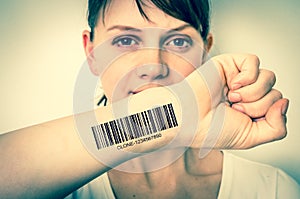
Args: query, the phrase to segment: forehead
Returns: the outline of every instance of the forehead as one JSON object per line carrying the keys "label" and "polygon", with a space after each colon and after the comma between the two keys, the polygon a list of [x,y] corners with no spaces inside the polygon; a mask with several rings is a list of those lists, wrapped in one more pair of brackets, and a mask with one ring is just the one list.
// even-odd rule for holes
{"label": "forehead", "polygon": [[145,13],[149,19],[149,20],[142,16],[136,3],[135,0],[112,0],[110,4],[107,7],[105,14],[105,19],[103,24],[102,16],[100,13],[99,18],[97,26],[100,26],[102,30],[108,29],[113,26],[121,25],[139,28],[157,27],[161,28],[170,29],[186,24],[186,22],[180,20],[170,16],[165,13],[154,5],[153,5],[151,1],[144,1],[145,5],[142,8]]}

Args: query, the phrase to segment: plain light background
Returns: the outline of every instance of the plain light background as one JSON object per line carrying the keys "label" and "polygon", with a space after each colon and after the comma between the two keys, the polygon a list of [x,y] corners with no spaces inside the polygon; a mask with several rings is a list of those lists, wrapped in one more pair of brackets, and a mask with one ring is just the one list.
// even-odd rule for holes
{"label": "plain light background", "polygon": [[[1,96],[0,101],[0,134],[10,131],[72,114],[73,89],[77,74],[85,58],[81,38],[82,30],[87,27],[86,18],[86,0],[54,0],[50,1],[30,0],[0,0],[0,85]],[[290,107],[288,113],[288,136],[284,140],[260,146],[250,150],[234,152],[250,159],[270,164],[281,168],[300,182],[300,155],[298,155],[300,138],[299,126],[300,102],[299,86],[300,80],[299,52],[298,48],[300,44],[300,0],[212,0],[212,31],[215,37],[213,53],[241,52],[254,53],[260,57],[262,66],[275,72],[277,77],[276,88],[282,91],[285,97],[290,98]]]}

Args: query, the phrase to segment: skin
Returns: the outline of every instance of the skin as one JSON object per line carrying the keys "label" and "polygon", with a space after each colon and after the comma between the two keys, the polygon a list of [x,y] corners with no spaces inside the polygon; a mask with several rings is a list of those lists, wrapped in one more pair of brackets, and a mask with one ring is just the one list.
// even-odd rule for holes
{"label": "skin", "polygon": [[[133,196],[142,197],[176,197],[181,198],[185,196],[187,191],[192,197],[201,194],[206,196],[210,195],[215,199],[220,184],[222,167],[222,156],[220,152],[214,152],[209,156],[213,156],[215,168],[207,172],[203,172],[203,169],[187,168],[188,163],[191,161],[198,162],[190,165],[203,165],[195,157],[193,150],[189,150],[188,152],[173,164],[161,170],[147,174],[133,174],[112,170],[109,173],[109,177],[116,196],[119,197],[129,198]],[[91,44],[86,46],[88,55],[94,47],[113,37],[118,39],[119,35],[128,35],[133,34],[138,36],[139,40],[130,42],[130,45],[124,45],[121,40],[118,45],[112,45],[113,50],[120,50],[142,46],[159,48],[169,45],[173,45],[170,49],[174,51],[180,48],[174,45],[174,39],[180,39],[189,37],[196,41],[200,46],[204,47],[204,43],[200,35],[195,29],[184,22],[169,16],[154,7],[146,10],[147,15],[151,18],[151,23],[142,18],[135,5],[126,1],[112,2],[109,11],[106,16],[105,26],[100,19],[95,32],[95,39],[93,43],[89,43],[89,32],[84,33],[84,42]],[[113,63],[101,76],[101,81],[106,95],[111,102],[154,86],[174,84],[182,79],[175,77],[177,73],[181,77],[185,77],[195,70],[195,66],[199,66],[202,62],[203,52],[197,55],[197,59],[193,60],[193,65],[189,65],[178,56],[158,49],[137,51],[129,56],[122,57]],[[167,41],[161,46],[157,46],[163,38],[169,37],[167,30],[172,30],[181,28],[172,39],[173,41]],[[197,48],[189,44],[185,41],[189,54],[196,54]],[[102,73],[95,63],[90,67],[96,76]],[[162,78],[156,78],[164,73],[163,66],[159,63],[163,63],[170,72]],[[205,193],[208,188],[202,185],[208,182],[212,183],[211,184],[209,193]],[[129,27],[137,29],[139,31],[127,31],[124,27]],[[194,188],[194,186],[203,188],[192,192],[188,189]],[[160,156],[167,156],[173,151],[166,151]],[[132,160],[130,164],[137,165],[139,160]],[[193,182],[192,178],[196,183],[191,187],[185,186]],[[213,38],[210,35],[208,39],[210,45]],[[189,170],[194,170],[193,175],[189,174]],[[203,177],[195,173],[203,173]],[[169,176],[167,179],[160,176]],[[208,50],[211,46],[205,46]],[[130,11],[130,15],[125,11]],[[159,29],[150,29],[160,27]],[[143,66],[149,63],[153,64]],[[164,184],[169,186],[160,186]],[[188,158],[187,162],[184,160]]]}
{"label": "skin", "polygon": [[[167,15],[153,5],[149,5],[143,9],[152,22],[147,21],[142,17],[133,1],[125,0],[117,2],[113,0],[105,16],[105,24],[99,19],[95,32],[94,41],[90,41],[88,31],[84,31],[83,38],[85,50],[89,60],[91,71],[96,75],[100,77],[105,94],[111,103],[151,88],[177,83],[190,74],[205,61],[206,53],[210,50],[212,43],[212,37],[210,33],[204,42],[197,30],[182,21]],[[129,198],[136,197],[151,198],[155,197],[164,198],[217,198],[222,176],[222,166],[223,156],[221,151],[211,151],[203,160],[198,158],[199,149],[190,148],[173,164],[154,172],[138,174],[126,173],[113,169],[109,171],[109,177],[116,197]],[[264,70],[256,72],[244,66],[245,73],[243,78],[225,72],[229,86],[228,99],[235,104],[232,107],[254,118],[264,117],[271,105],[282,97],[279,91],[271,89],[275,82],[275,77],[272,72]],[[105,47],[105,51],[113,51],[128,52],[130,53],[117,59],[104,70],[97,63],[97,57],[93,51],[99,45],[103,44],[108,40],[116,41]],[[142,157],[126,162],[137,167],[141,162],[148,163]],[[220,56],[216,61],[222,65],[226,65],[230,60]],[[179,30],[168,41],[163,39],[169,37],[169,30]],[[172,150],[161,152],[159,155],[167,158],[173,151]],[[257,57],[250,57],[255,64],[260,65]],[[196,45],[189,44],[185,38],[191,38]],[[136,50],[140,47],[148,47],[151,49]],[[279,105],[283,107],[288,102],[284,101]],[[250,85],[246,87],[242,87],[243,82]],[[184,58],[189,59],[187,63]],[[253,108],[259,106],[259,109]],[[164,48],[168,50],[160,50]]]}
{"label": "skin", "polygon": [[[138,174],[125,173],[108,167],[95,159],[82,144],[79,138],[74,117],[87,121],[92,113],[100,118],[99,122],[113,119],[112,106],[100,107],[94,111],[70,116],[39,124],[0,135],[0,198],[61,198],[76,190],[93,179],[108,171],[116,196],[129,197],[176,198],[195,197],[216,198],[219,189],[222,169],[222,153],[214,150],[203,159],[199,159],[197,154],[209,126],[213,110],[210,106],[211,100],[204,82],[199,73],[194,71],[206,54],[199,54],[199,59],[195,59],[187,53],[193,52],[192,48],[183,55],[181,52],[169,52],[174,46],[166,51],[159,51],[154,47],[159,38],[163,37],[165,31],[151,32],[156,34],[153,41],[148,39],[147,32],[143,41],[149,42],[156,41],[147,45],[153,48],[140,51],[132,51],[114,62],[104,72],[97,68],[97,57],[93,51],[97,45],[108,38],[112,38],[114,34],[105,36],[108,25],[104,26],[100,19],[96,29],[95,39],[92,43],[89,38],[89,31],[84,31],[83,36],[84,46],[92,72],[101,78],[105,92],[112,103],[127,96],[130,98],[131,108],[140,108],[145,109],[158,104],[157,100],[164,103],[172,101],[176,105],[176,99],[169,94],[163,86],[175,83],[184,77],[194,91],[198,105],[204,108],[199,113],[201,121],[195,138],[190,146],[183,145],[179,147],[190,147],[183,156],[169,166],[153,172]],[[217,67],[221,77],[222,86],[219,91],[233,103],[232,107],[226,106],[226,116],[221,137],[213,148],[218,149],[245,149],[283,138],[286,134],[285,116],[289,101],[281,98],[281,92],[272,89],[276,78],[273,73],[266,70],[258,69],[259,61],[256,56],[244,54],[227,54],[215,57],[211,59]],[[122,4],[112,4],[110,12],[106,13],[106,18],[117,24],[125,24],[142,29],[151,27],[165,30],[180,26],[183,22],[179,21],[164,14],[154,7],[145,10],[150,18],[154,23],[150,23],[141,18],[132,0],[121,0]],[[129,161],[130,157],[124,157],[114,150],[107,149],[97,151],[117,165],[125,162],[132,166],[141,166],[148,160],[142,157],[136,160]],[[149,142],[138,149],[142,152],[153,150],[165,145],[177,133],[175,128],[161,133],[165,135],[153,142]],[[211,35],[207,43],[203,42],[193,29],[184,29],[185,33],[199,40],[197,43],[208,51],[212,41]],[[164,151],[158,154],[163,158],[168,158],[177,149]],[[113,51],[106,47],[105,52],[112,53],[118,52],[115,46],[111,46]],[[237,105],[242,106],[241,113],[232,108]],[[135,76],[135,69],[143,69],[139,76]],[[123,78],[131,84],[119,84]],[[259,122],[253,121],[251,116],[261,118]],[[165,73],[166,65],[173,73]],[[164,65],[163,70],[155,70],[161,67],[162,60]],[[175,42],[165,42],[169,45]],[[190,135],[185,131],[183,135]],[[189,63],[183,59],[188,58]]]}
{"label": "skin", "polygon": [[[129,56],[124,56],[116,60],[103,73],[97,63],[102,61],[96,57],[96,62],[91,69],[95,75],[101,75],[101,81],[106,95],[110,101],[115,101],[127,97],[131,94],[144,90],[140,87],[153,84],[162,85],[170,85],[178,82],[188,75],[203,63],[202,57],[205,55],[201,52],[205,47],[207,51],[211,47],[212,39],[211,35],[208,36],[208,45],[204,46],[204,42],[197,31],[187,23],[166,15],[161,11],[154,8],[148,10],[152,23],[146,21],[141,16],[139,12],[134,12],[130,14],[116,11],[124,6],[128,9],[137,11],[133,4],[124,1],[116,3],[112,3],[109,13],[114,13],[112,18],[108,13],[104,28],[101,19],[95,31],[95,38],[93,44],[87,47],[88,54],[97,46],[108,40],[112,39],[119,41],[104,50],[107,51],[118,51],[122,52],[131,51],[137,47],[151,48],[149,49],[132,52]],[[189,66],[180,56],[187,57],[193,57]],[[123,45],[124,39],[130,39],[131,45]],[[174,42],[177,39],[184,44],[180,46],[175,46]],[[84,42],[88,42],[89,33],[85,32]],[[194,46],[188,43],[188,37],[193,40]],[[169,74],[162,78],[156,78],[167,73]],[[174,30],[172,33],[166,33],[170,30]],[[167,49],[167,51],[161,50],[163,48]],[[181,31],[175,32],[178,28]],[[151,65],[142,67],[145,64]],[[118,96],[113,99],[113,95]],[[164,63],[163,67],[160,63]]]}

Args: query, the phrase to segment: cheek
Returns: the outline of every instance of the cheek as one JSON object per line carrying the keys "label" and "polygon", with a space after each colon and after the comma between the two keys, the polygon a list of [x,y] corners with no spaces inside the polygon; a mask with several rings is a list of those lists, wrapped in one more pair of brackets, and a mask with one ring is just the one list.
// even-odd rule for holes
{"label": "cheek", "polygon": [[126,88],[128,79],[127,77],[123,77],[120,75],[112,74],[110,75],[104,77],[106,78],[102,78],[102,84],[104,92],[106,96],[110,101],[114,101],[119,100],[125,97],[128,93],[127,91],[128,89]]}
{"label": "cheek", "polygon": [[111,101],[112,96],[116,86],[117,85],[120,78],[121,74],[118,69],[118,68],[112,65],[108,67],[105,72],[104,71],[101,77],[100,77],[102,85],[104,92],[104,93],[109,100]]}
{"label": "cheek", "polygon": [[128,56],[123,56],[114,61],[113,63],[109,65],[103,73],[101,77],[101,81],[104,92],[107,98],[111,101],[119,100],[127,96],[128,94],[128,83],[132,77],[132,70],[134,65],[131,60],[132,59],[128,59]]}
{"label": "cheek", "polygon": [[202,63],[202,53],[196,52],[197,51],[193,51],[183,54],[179,54],[169,53],[165,54],[164,59],[164,61],[173,72],[178,74],[184,77],[186,77],[199,67]]}
{"label": "cheek", "polygon": [[111,99],[112,92],[114,83],[114,81],[112,81],[112,78],[106,78],[106,76],[105,76],[102,78],[101,79],[102,86],[104,93],[108,99]]}
{"label": "cheek", "polygon": [[176,72],[177,72],[184,76],[185,77],[186,77],[193,72],[196,68],[197,67],[193,64],[191,64],[191,63],[184,60],[185,61],[180,60],[182,61],[177,60],[175,67]]}

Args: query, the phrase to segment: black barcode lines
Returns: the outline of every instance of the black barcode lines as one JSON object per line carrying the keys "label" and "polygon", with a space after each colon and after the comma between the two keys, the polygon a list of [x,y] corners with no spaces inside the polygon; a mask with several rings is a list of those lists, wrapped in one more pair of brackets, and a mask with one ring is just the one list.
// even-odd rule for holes
{"label": "black barcode lines", "polygon": [[101,124],[91,127],[95,142],[98,150],[104,148],[122,143],[142,137],[151,135],[158,132],[171,128],[177,127],[178,125],[177,121],[172,104],[172,103],[157,107],[138,113],[125,117],[114,120]]}

